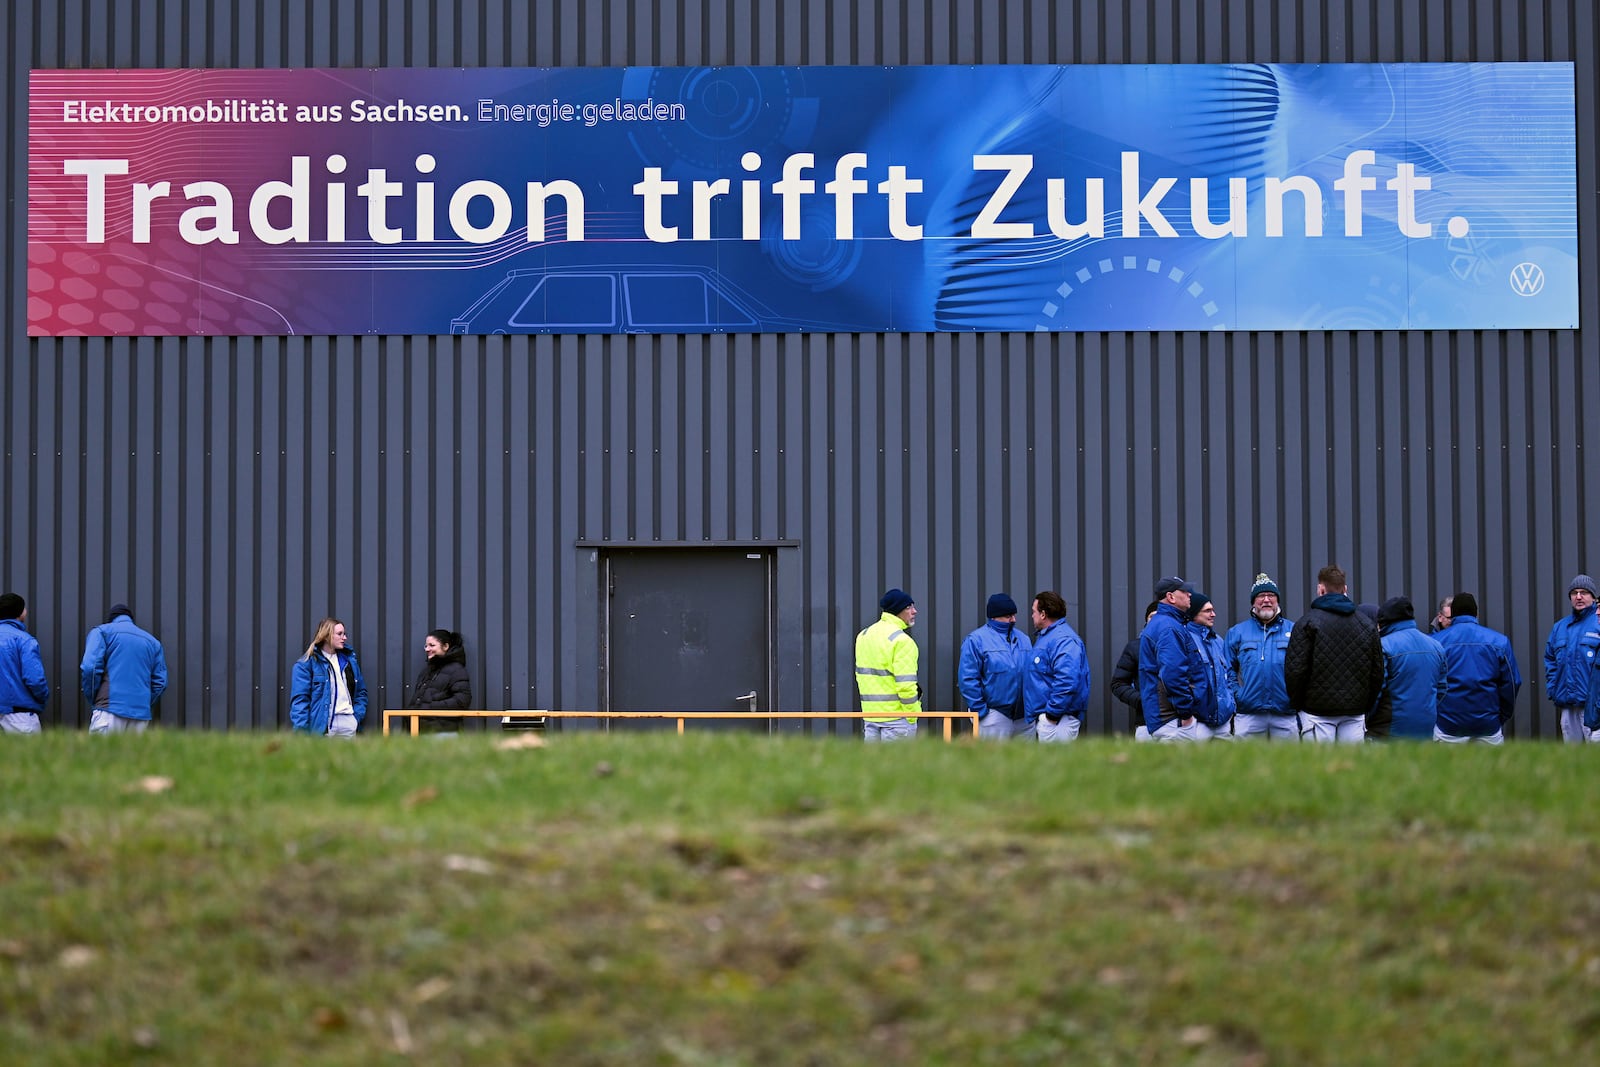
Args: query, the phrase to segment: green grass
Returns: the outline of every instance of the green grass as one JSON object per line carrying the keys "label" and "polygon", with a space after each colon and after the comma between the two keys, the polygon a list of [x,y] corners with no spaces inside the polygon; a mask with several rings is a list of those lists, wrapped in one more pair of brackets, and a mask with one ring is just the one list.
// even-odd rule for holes
{"label": "green grass", "polygon": [[[5,1064],[935,1064],[1126,1063],[1245,1064],[1581,1063],[1596,1055],[1600,1032],[1600,889],[1596,889],[1595,753],[1551,745],[1173,748],[1098,741],[1062,748],[925,743],[869,749],[856,743],[713,735],[555,736],[543,751],[494,751],[491,736],[329,743],[289,737],[168,733],[102,739],[62,733],[0,745],[0,1047]],[[154,795],[137,788],[143,775],[170,776],[174,788]]]}

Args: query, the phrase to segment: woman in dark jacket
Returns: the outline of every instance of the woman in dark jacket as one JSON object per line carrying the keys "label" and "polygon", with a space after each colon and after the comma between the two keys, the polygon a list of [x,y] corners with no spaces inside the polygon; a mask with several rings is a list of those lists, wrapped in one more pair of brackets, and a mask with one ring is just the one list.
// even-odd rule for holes
{"label": "woman in dark jacket", "polygon": [[[446,629],[436,629],[426,636],[424,644],[426,663],[414,685],[409,707],[415,710],[466,709],[471,706],[472,694],[461,635]],[[462,720],[454,717],[425,717],[421,718],[420,731],[431,733],[458,732]]]}

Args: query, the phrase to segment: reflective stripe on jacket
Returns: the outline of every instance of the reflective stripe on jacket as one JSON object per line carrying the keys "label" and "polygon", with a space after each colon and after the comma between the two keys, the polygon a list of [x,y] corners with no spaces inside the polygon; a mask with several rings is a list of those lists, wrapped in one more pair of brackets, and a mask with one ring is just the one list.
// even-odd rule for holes
{"label": "reflective stripe on jacket", "polygon": [[917,684],[919,653],[915,642],[907,632],[907,623],[897,616],[884,612],[880,619],[859,633],[855,644],[856,680],[864,712],[884,711],[882,716],[867,716],[868,721],[886,721],[920,714],[921,706]]}

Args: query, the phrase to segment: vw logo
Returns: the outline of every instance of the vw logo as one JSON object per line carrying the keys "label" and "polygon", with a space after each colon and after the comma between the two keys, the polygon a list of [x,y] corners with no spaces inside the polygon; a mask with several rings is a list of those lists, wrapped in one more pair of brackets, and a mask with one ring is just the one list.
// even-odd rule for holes
{"label": "vw logo", "polygon": [[1537,264],[1525,261],[1518,264],[1511,270],[1509,279],[1512,290],[1520,296],[1529,297],[1536,295],[1544,288],[1546,278],[1543,271]]}

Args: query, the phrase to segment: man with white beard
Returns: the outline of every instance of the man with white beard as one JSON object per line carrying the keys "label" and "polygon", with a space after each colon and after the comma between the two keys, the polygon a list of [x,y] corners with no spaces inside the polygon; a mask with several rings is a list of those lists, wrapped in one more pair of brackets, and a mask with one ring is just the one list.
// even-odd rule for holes
{"label": "man with white beard", "polygon": [[1276,741],[1300,742],[1300,725],[1297,711],[1290,707],[1285,680],[1284,661],[1293,623],[1281,611],[1279,588],[1265,572],[1256,576],[1250,592],[1251,616],[1228,630],[1225,640],[1226,654],[1233,680],[1237,709],[1233,721],[1234,736],[1241,739],[1255,737]]}

